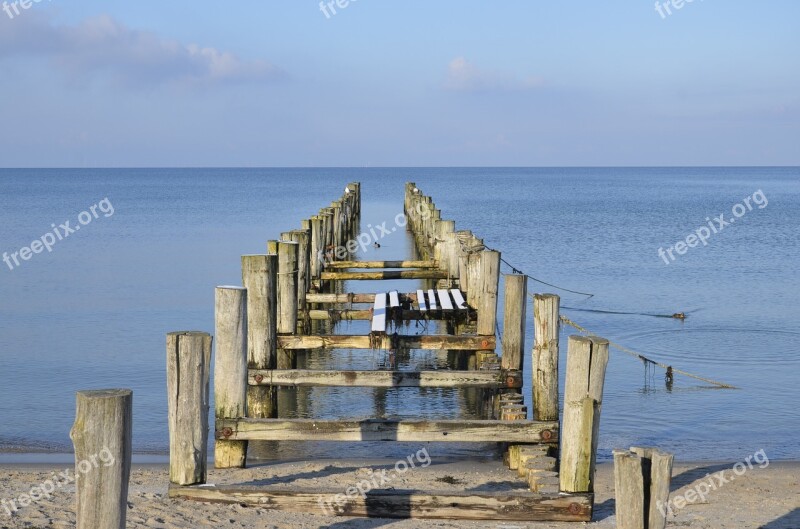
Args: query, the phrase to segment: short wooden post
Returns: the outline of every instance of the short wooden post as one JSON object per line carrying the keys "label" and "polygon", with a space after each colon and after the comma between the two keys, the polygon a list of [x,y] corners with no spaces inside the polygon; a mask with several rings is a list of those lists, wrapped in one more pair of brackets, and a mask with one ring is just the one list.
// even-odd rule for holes
{"label": "short wooden post", "polygon": [[[298,250],[299,244],[292,242],[279,242],[278,247],[278,278],[277,301],[278,308],[277,327],[278,334],[295,334],[297,327],[297,304]],[[295,352],[287,350],[279,350],[277,357],[277,369],[293,369]]]}
{"label": "short wooden post", "polygon": [[525,329],[527,300],[527,276],[516,274],[505,276],[505,288],[504,319],[502,343],[502,368],[506,370],[515,370],[522,371],[524,360]]}
{"label": "short wooden post", "polygon": [[280,241],[274,240],[271,240],[267,241],[267,254],[273,255],[271,254],[277,255],[278,243]]}
{"label": "short wooden post", "polygon": [[128,389],[109,389],[111,390],[79,391],[76,398],[76,418],[70,434],[74,446],[77,505],[77,529],[124,529],[126,525],[127,502],[132,450],[132,391]]}
{"label": "short wooden post", "polygon": [[560,300],[559,296],[552,294],[535,294],[534,299],[534,341],[532,374],[533,416],[535,420],[546,421],[555,421],[559,419],[559,375],[558,371],[559,357],[559,332],[560,328],[559,311]]}
{"label": "short wooden post", "polygon": [[[310,232],[306,230],[296,230],[291,232],[292,241],[298,243],[297,271],[298,269],[297,282],[298,311],[303,311],[307,310],[306,301],[306,296],[310,286],[310,255],[311,251],[310,242]],[[309,330],[303,326],[304,334]]]}
{"label": "short wooden post", "polygon": [[[247,361],[249,369],[274,369],[277,364],[277,287],[278,255],[244,255],[242,259],[242,282],[247,291]],[[274,418],[276,406],[275,388],[260,385],[247,387],[247,416],[254,418]]]}
{"label": "short wooden post", "polygon": [[[247,380],[248,376],[247,359],[247,289],[240,287],[229,287],[224,286],[215,288],[215,336],[214,375],[215,420],[243,418],[247,416]],[[230,441],[222,439],[215,439],[215,468],[242,468],[246,465],[247,441]]]}
{"label": "short wooden post", "polygon": [[209,379],[211,359],[212,339],[207,332],[174,332],[167,335],[167,362],[168,416],[170,443],[170,482],[180,485],[202,484],[206,482],[209,400]]}
{"label": "short wooden post", "polygon": [[606,368],[608,360],[608,341],[597,337],[570,336],[568,345],[567,368],[564,397],[564,414],[562,427],[561,446],[560,484],[562,492],[593,492],[594,474],[603,388]]}
{"label": "short wooden post", "polygon": [[646,529],[644,497],[645,499],[642,459],[635,453],[625,450],[613,450],[614,466],[615,496],[616,525],[618,529]]}
{"label": "short wooden post", "polygon": [[496,331],[496,322],[497,302],[499,283],[500,253],[496,251],[491,251],[487,250],[480,253],[480,271],[478,289],[478,298],[476,301],[476,307],[478,311],[477,322],[477,335],[495,335]]}
{"label": "short wooden post", "polygon": [[674,456],[656,448],[646,447],[631,447],[630,451],[641,457],[644,480],[644,511],[647,518],[646,529],[665,529],[667,520],[666,515],[669,499],[671,478]]}

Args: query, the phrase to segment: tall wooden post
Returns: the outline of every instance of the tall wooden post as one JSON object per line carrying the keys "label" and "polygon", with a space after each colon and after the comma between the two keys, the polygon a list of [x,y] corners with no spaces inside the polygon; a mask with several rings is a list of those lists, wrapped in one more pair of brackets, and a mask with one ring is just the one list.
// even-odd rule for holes
{"label": "tall wooden post", "polygon": [[478,297],[476,300],[476,307],[478,311],[477,320],[477,335],[495,335],[496,331],[496,318],[499,281],[500,253],[496,251],[487,251],[480,252],[480,274],[478,284]]}
{"label": "tall wooden post", "polygon": [[[224,286],[215,288],[215,335],[214,378],[215,420],[243,418],[247,416],[247,380],[248,376],[247,359],[248,355],[247,300],[248,289],[240,287],[228,287]],[[234,441],[215,439],[215,468],[242,468],[246,466],[247,441]]]}
{"label": "tall wooden post", "polygon": [[167,359],[168,415],[170,442],[170,482],[180,485],[202,484],[206,482],[209,400],[209,383],[211,364],[212,337],[206,332],[172,332],[167,335]]}
{"label": "tall wooden post", "polygon": [[[274,369],[277,364],[277,287],[278,255],[247,255],[242,257],[242,282],[247,291],[247,364],[249,368],[263,370]],[[254,418],[275,418],[276,405],[276,388],[260,385],[247,387],[247,416]]]}
{"label": "tall wooden post", "polygon": [[594,484],[594,473],[599,432],[600,415],[605,374],[608,361],[608,340],[597,337],[570,336],[568,345],[567,374],[565,385],[564,409],[561,442],[560,488],[564,492],[592,492]]}
{"label": "tall wooden post", "polygon": [[505,284],[504,321],[502,343],[503,352],[501,365],[503,369],[522,371],[524,360],[525,328],[527,301],[527,276],[516,274],[505,276]]}
{"label": "tall wooden post", "polygon": [[311,217],[311,244],[310,267],[311,280],[319,280],[325,252],[324,244],[322,240],[323,230],[322,218],[318,216]]}
{"label": "tall wooden post", "polygon": [[[278,246],[278,278],[277,301],[278,308],[277,327],[278,334],[295,334],[297,326],[297,286],[298,264],[298,244],[293,242],[280,242]],[[294,351],[278,349],[277,369],[292,369],[294,365]]]}
{"label": "tall wooden post", "polygon": [[557,421],[559,417],[559,375],[558,371],[559,357],[559,335],[560,327],[559,310],[560,300],[559,296],[552,294],[535,294],[534,299],[534,338],[532,376],[533,415],[535,420],[546,421]]}
{"label": "tall wooden post", "polygon": [[128,389],[109,389],[111,390],[79,391],[76,398],[76,418],[70,434],[75,450],[75,474],[77,501],[77,529],[124,529],[126,525],[127,502],[132,450],[132,391]]}

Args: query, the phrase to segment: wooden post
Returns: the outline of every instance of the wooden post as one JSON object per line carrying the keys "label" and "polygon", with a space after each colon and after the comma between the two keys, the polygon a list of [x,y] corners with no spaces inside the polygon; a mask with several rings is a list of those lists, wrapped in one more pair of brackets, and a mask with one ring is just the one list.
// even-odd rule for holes
{"label": "wooden post", "polygon": [[477,335],[495,335],[496,331],[496,318],[499,281],[500,253],[496,251],[487,251],[480,252],[480,273],[478,285],[478,297],[476,301],[476,307],[478,311],[477,320]]}
{"label": "wooden post", "polygon": [[76,418],[70,433],[75,453],[75,475],[77,502],[77,529],[124,529],[126,525],[127,502],[132,450],[132,392],[129,388],[91,391],[78,391],[76,399]]}
{"label": "wooden post", "polygon": [[503,351],[502,356],[502,368],[508,370],[517,370],[522,371],[524,360],[525,328],[527,301],[527,276],[515,274],[505,276],[504,322],[502,344]]}
{"label": "wooden post", "polygon": [[613,450],[614,466],[615,496],[616,525],[618,529],[645,529],[644,480],[642,465],[642,459],[635,453],[625,450]]}
{"label": "wooden post", "polygon": [[[297,312],[298,308],[297,301],[298,244],[293,242],[279,242],[278,247],[278,278],[277,301],[278,308],[277,319],[277,334],[295,334],[297,326]],[[295,355],[293,351],[278,350],[277,369],[292,369],[294,364],[293,360]]]}
{"label": "wooden post", "polygon": [[319,279],[322,268],[325,251],[324,244],[322,240],[323,232],[323,225],[321,216],[314,216],[311,220],[311,244],[310,269],[311,279],[315,280]]}
{"label": "wooden post", "polygon": [[268,241],[267,242],[267,254],[273,255],[277,255],[278,241],[276,240],[270,240]]}
{"label": "wooden post", "polygon": [[630,451],[641,457],[644,482],[644,512],[647,519],[646,524],[647,529],[666,529],[666,514],[670,491],[671,476],[674,456],[656,448],[642,447],[631,447]]}
{"label": "wooden post", "polygon": [[[277,286],[278,255],[247,255],[242,257],[242,282],[247,291],[247,364],[250,369],[274,369],[277,364]],[[247,416],[254,418],[274,418],[276,405],[275,389],[268,386],[248,386],[247,391]]]}
{"label": "wooden post", "polygon": [[170,445],[170,481],[178,485],[190,485],[206,483],[206,476],[209,402],[209,376],[211,359],[212,337],[206,332],[174,332],[167,335],[167,364],[168,410]]}
{"label": "wooden post", "polygon": [[298,243],[298,248],[297,267],[298,273],[297,278],[298,310],[302,311],[306,310],[306,295],[310,286],[310,254],[311,250],[310,243],[310,232],[306,230],[295,230],[291,232],[291,241]]}
{"label": "wooden post", "polygon": [[604,380],[608,357],[608,341],[597,337],[570,336],[569,340],[567,362],[567,375],[564,395],[564,412],[561,440],[560,484],[562,492],[593,492],[594,474]]}
{"label": "wooden post", "polygon": [[[240,287],[231,287],[224,286],[215,288],[215,332],[214,381],[215,415],[216,420],[247,417],[247,388],[248,366],[247,289]],[[215,468],[244,468],[246,464],[247,441],[232,441],[215,439]]]}
{"label": "wooden post", "polygon": [[559,310],[560,300],[559,296],[552,294],[535,294],[534,299],[534,340],[532,373],[533,373],[532,389],[533,403],[533,414],[534,420],[548,421],[559,420],[559,375],[558,371],[559,357],[559,333],[560,327]]}

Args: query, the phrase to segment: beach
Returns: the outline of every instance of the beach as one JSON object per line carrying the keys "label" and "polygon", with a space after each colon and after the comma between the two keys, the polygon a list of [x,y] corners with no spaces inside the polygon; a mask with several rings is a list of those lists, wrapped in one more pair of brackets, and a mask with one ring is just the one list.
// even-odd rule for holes
{"label": "beach", "polygon": [[[324,515],[321,509],[313,514],[272,511],[265,508],[236,505],[202,503],[166,497],[169,479],[167,465],[134,465],[130,480],[127,527],[133,529],[172,529],[216,527],[244,528],[257,527],[283,529],[298,528],[349,527],[364,529],[381,527],[412,528],[537,528],[615,527],[612,463],[598,464],[594,520],[588,524],[546,522],[536,523],[489,521],[399,520],[349,518]],[[668,527],[760,529],[797,529],[800,525],[800,462],[774,462],[763,468],[755,466],[738,477],[733,469],[736,462],[676,463],[673,470],[671,500],[679,496],[692,500],[691,490],[703,489],[702,483],[719,483],[713,476],[722,471],[725,482],[681,509],[671,506],[674,513],[668,516]],[[370,473],[392,465],[391,461],[328,460],[317,462],[272,463],[241,470],[210,471],[208,483],[259,483],[276,487],[343,492]],[[522,481],[498,461],[461,461],[420,467],[396,477],[389,485],[397,489],[437,490],[450,492],[474,490],[488,491],[523,490]],[[42,499],[9,515],[5,509],[0,509],[0,529],[74,528],[74,484],[56,490],[49,499]],[[7,464],[0,467],[0,501],[18,498],[69,466]]]}

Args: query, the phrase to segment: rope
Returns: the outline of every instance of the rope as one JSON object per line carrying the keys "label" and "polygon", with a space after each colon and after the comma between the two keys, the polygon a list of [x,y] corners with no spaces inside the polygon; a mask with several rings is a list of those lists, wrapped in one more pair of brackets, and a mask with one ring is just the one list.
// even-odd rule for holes
{"label": "rope", "polygon": [[[723,388],[734,389],[738,389],[737,387],[689,373],[650,359],[630,349],[616,343],[609,341],[609,345],[625,353],[635,357],[645,362],[659,366],[667,371],[667,375],[671,377],[672,373],[676,373]],[[560,316],[560,320],[564,323],[573,327],[579,331],[586,334],[591,335],[595,334],[579,325],[568,318],[564,316]]]}
{"label": "rope", "polygon": [[[507,261],[501,257],[501,262],[507,265],[511,269],[514,274],[523,275],[534,281],[557,289],[563,291],[576,294],[581,295],[587,296],[587,299],[594,297],[594,294],[572,290],[568,289],[543,281],[523,272],[512,265]],[[486,247],[486,249],[492,251],[497,251],[490,248]]]}

